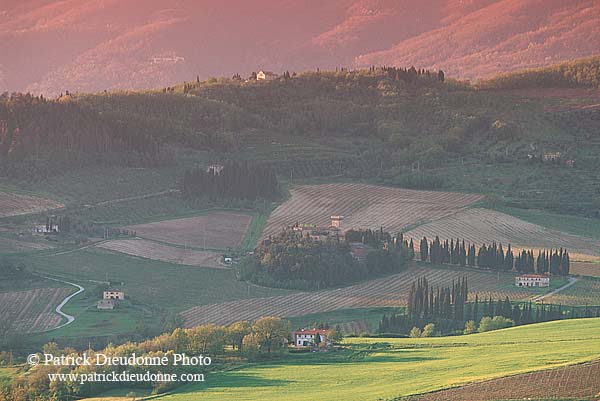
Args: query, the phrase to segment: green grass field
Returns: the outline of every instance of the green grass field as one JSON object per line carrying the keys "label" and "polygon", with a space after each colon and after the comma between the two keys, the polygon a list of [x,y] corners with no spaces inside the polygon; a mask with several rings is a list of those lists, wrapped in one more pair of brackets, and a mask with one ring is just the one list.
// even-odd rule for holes
{"label": "green grass field", "polygon": [[558,214],[543,210],[533,209],[526,209],[506,207],[497,207],[496,210],[544,227],[573,234],[596,239],[600,239],[600,219],[590,218],[568,215]]}
{"label": "green grass field", "polygon": [[25,259],[25,263],[30,269],[73,281],[87,288],[97,285],[90,281],[99,281],[124,282],[123,288],[127,295],[137,302],[173,311],[179,311],[194,305],[207,304],[252,297],[262,297],[285,294],[290,291],[275,289],[269,289],[251,286],[249,290],[246,283],[236,280],[234,271],[227,269],[215,269],[178,265],[134,257],[95,248],[86,248],[67,253],[53,255],[49,254],[42,256],[30,256]]}
{"label": "green grass field", "polygon": [[337,352],[287,355],[282,361],[254,364],[242,369],[208,375],[204,384],[185,386],[175,393],[157,399],[170,401],[215,400],[273,400],[310,401],[314,400],[345,401],[389,400],[396,397],[427,392],[471,382],[591,360],[600,358],[600,319],[579,320],[552,322],[466,336],[420,339],[395,339],[355,338],[346,340],[347,350]]}

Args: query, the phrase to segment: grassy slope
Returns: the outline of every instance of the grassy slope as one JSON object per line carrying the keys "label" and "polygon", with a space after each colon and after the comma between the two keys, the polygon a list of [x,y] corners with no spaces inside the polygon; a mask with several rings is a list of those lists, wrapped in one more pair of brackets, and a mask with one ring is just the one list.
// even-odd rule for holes
{"label": "grassy slope", "polygon": [[294,401],[325,400],[363,401],[385,399],[430,391],[476,381],[600,358],[600,319],[553,322],[467,336],[423,339],[372,339],[358,338],[345,341],[352,350],[337,353],[298,355],[290,356],[280,363],[256,364],[243,369],[207,376],[207,383],[187,386],[175,394],[159,398],[172,401],[203,400],[290,400]]}
{"label": "grassy slope", "polygon": [[[65,279],[79,284],[86,288],[86,292],[75,297],[64,308],[65,312],[76,317],[76,321],[67,327],[32,337],[32,341],[43,343],[53,338],[124,335],[137,333],[136,327],[142,322],[148,329],[159,330],[160,317],[168,312],[178,312],[195,305],[221,302],[252,297],[263,297],[286,294],[290,291],[249,286],[237,280],[234,271],[177,265],[144,259],[106,251],[95,248],[87,248],[57,255],[50,253],[24,256],[24,261],[31,270]],[[107,277],[113,282],[124,282],[123,288],[132,303],[116,311],[100,312],[95,309],[95,298],[90,294],[99,284],[90,280],[105,281]]]}
{"label": "grassy slope", "polygon": [[[226,270],[184,266],[143,259],[93,248],[89,248],[61,255],[29,257],[27,261],[31,269],[66,278],[79,283],[85,287],[90,287],[88,280],[105,281],[106,277],[113,282],[125,282],[123,288],[129,296],[138,302],[152,306],[178,311],[194,305],[221,302],[234,299],[248,298],[248,289],[245,283],[237,281],[232,270]],[[275,290],[252,287],[250,291],[250,297],[261,297],[289,293],[284,290]]]}
{"label": "grassy slope", "polygon": [[534,209],[524,209],[505,207],[496,207],[497,210],[511,215],[526,221],[552,229],[578,235],[596,239],[600,239],[600,219],[558,214],[547,211]]}
{"label": "grassy slope", "polygon": [[377,308],[365,308],[343,309],[320,313],[311,314],[289,318],[293,328],[300,328],[313,327],[319,323],[327,323],[330,327],[334,327],[338,324],[362,320],[366,321],[371,332],[375,333],[378,329],[378,325],[384,314],[390,315],[398,312],[401,308],[385,307],[379,307]]}

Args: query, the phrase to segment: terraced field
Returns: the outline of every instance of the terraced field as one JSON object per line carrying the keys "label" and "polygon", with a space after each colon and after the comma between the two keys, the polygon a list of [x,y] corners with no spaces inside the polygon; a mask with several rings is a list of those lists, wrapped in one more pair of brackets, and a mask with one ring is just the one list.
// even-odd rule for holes
{"label": "terraced field", "polygon": [[134,256],[155,260],[184,265],[218,268],[227,268],[218,262],[221,255],[215,252],[209,251],[201,251],[166,245],[146,240],[115,240],[101,243],[98,246],[102,248]]}
{"label": "terraced field", "polygon": [[452,268],[437,268],[422,266],[413,266],[402,272],[394,275],[347,287],[317,292],[304,292],[281,296],[241,300],[209,305],[196,306],[181,313],[187,327],[210,323],[226,325],[241,320],[254,320],[263,316],[272,316],[291,317],[348,308],[358,308],[382,306],[404,306],[411,284],[419,277],[425,276],[434,285],[445,285],[466,275],[468,279],[471,298],[477,294],[482,298],[504,299],[507,295],[511,300],[527,299],[532,294],[528,289],[514,287],[514,275],[505,273],[498,276],[494,273]]}
{"label": "terraced field", "polygon": [[220,249],[235,248],[241,245],[252,219],[250,215],[238,213],[215,212],[204,215],[186,218],[162,221],[145,224],[135,225],[125,227],[129,230],[135,231],[138,237],[195,248]]}
{"label": "terraced field", "polygon": [[39,288],[26,291],[19,291],[0,293],[0,321],[8,321],[12,323],[9,328],[9,332],[26,333],[38,332],[53,328],[59,325],[62,319],[58,314],[54,313],[54,309],[64,298],[74,291],[68,288]]}
{"label": "terraced field", "polygon": [[494,241],[505,245],[509,243],[516,249],[523,247],[538,249],[550,249],[567,248],[573,260],[597,260],[600,256],[600,241],[545,228],[540,226],[497,211],[478,208],[472,208],[420,226],[408,231],[406,235],[415,239],[420,239],[424,236],[431,239],[437,235],[442,239],[460,238],[479,245],[483,243],[490,244]]}
{"label": "terraced field", "polygon": [[382,228],[387,231],[397,232],[407,227],[432,221],[454,214],[482,198],[481,195],[410,190],[369,185],[341,183],[337,184],[307,185],[296,186],[290,189],[290,198],[271,213],[262,237],[279,233],[284,227],[297,223],[327,226],[331,215],[341,215],[345,217],[343,224],[344,228]]}
{"label": "terraced field", "polygon": [[8,192],[0,192],[0,217],[14,216],[19,215],[37,213],[52,209],[64,207],[64,205],[58,202],[51,200],[38,197],[30,196]]}

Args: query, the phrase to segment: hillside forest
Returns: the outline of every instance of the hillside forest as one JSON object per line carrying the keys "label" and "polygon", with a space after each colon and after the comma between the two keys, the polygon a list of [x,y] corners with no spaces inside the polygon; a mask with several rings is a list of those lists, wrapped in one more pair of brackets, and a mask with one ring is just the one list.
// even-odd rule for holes
{"label": "hillside forest", "polygon": [[[263,82],[236,76],[202,81],[195,79],[175,86],[140,92],[63,93],[55,99],[16,93],[0,95],[0,173],[14,180],[37,181],[61,174],[67,169],[96,165],[115,165],[152,168],[174,166],[179,170],[187,193],[195,191],[189,179],[200,180],[194,155],[210,155],[219,161],[244,160],[271,170],[287,180],[336,176],[408,188],[453,190],[488,194],[510,206],[533,207],[589,216],[599,215],[600,199],[597,176],[600,145],[600,112],[597,107],[551,108],[543,98],[517,95],[511,88],[569,88],[574,90],[598,88],[599,56],[544,69],[506,75],[475,84],[455,80],[441,72],[412,68],[371,67],[367,69],[284,73],[276,80]],[[275,196],[272,175],[265,173],[267,193],[260,196],[271,200]],[[511,178],[491,179],[485,175],[501,168]]]}

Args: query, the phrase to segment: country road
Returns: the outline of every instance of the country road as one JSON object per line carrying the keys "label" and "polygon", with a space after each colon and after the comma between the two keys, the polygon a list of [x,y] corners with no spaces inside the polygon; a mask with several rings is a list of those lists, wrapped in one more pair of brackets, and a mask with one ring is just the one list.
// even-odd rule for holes
{"label": "country road", "polygon": [[44,276],[42,276],[46,279],[70,285],[78,288],[78,291],[68,296],[55,308],[55,312],[67,319],[67,322],[60,325],[51,329],[44,331],[50,331],[58,329],[66,326],[70,324],[75,321],[75,317],[71,315],[64,313],[62,309],[72,298],[86,290],[85,288],[77,284],[62,280]]}
{"label": "country road", "polygon": [[570,287],[575,284],[578,280],[577,278],[573,277],[568,277],[568,283],[548,293],[532,298],[533,303],[534,302],[538,302],[543,300],[548,297],[555,295],[564,290]]}

